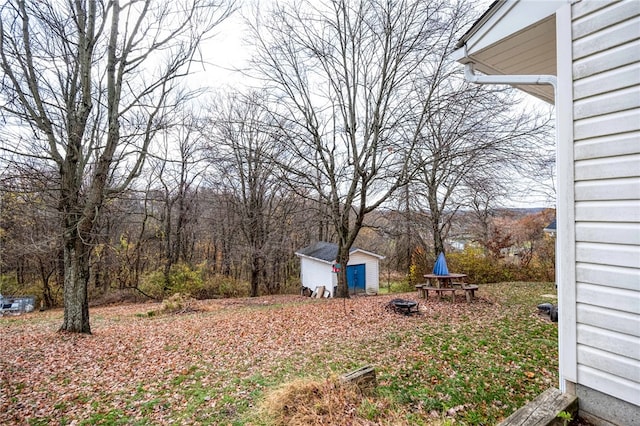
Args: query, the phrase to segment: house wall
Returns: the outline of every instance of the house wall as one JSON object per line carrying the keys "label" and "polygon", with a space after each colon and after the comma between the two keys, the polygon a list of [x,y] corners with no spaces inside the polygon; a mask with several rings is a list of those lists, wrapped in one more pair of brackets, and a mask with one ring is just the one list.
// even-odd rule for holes
{"label": "house wall", "polygon": [[607,419],[615,425],[640,424],[640,267],[640,1],[628,0],[623,2],[600,1],[580,1],[572,5],[573,108],[575,225],[576,323],[577,392],[581,413]]}
{"label": "house wall", "polygon": [[378,258],[356,251],[350,255],[348,265],[365,264],[366,278],[366,283],[365,285],[367,293],[379,293],[379,262]]}
{"label": "house wall", "polygon": [[337,283],[337,278],[336,274],[332,272],[332,265],[321,261],[305,257],[301,257],[301,279],[302,285],[313,290],[320,286],[324,286],[331,292],[333,292],[333,288]]}

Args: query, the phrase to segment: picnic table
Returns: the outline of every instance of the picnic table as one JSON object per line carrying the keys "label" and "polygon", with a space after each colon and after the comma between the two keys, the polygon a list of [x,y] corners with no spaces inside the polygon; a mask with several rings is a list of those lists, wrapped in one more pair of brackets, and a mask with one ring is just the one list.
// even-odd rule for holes
{"label": "picnic table", "polygon": [[475,296],[475,292],[479,287],[476,285],[466,283],[467,274],[451,273],[446,275],[426,274],[423,276],[427,279],[427,283],[419,284],[415,286],[418,291],[419,297],[428,298],[429,291],[434,291],[438,295],[438,299],[441,300],[443,293],[450,293],[452,302],[455,302],[455,291],[464,291],[467,302],[471,302]]}

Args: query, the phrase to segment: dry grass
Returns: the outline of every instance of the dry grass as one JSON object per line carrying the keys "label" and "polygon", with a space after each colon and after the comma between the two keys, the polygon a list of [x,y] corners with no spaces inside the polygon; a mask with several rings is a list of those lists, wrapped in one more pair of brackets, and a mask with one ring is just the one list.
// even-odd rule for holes
{"label": "dry grass", "polygon": [[353,385],[341,384],[336,378],[332,377],[323,381],[308,379],[297,379],[279,387],[267,395],[262,404],[262,408],[267,416],[273,420],[275,425],[289,425],[293,426],[316,425],[342,425],[346,424],[359,425],[373,424],[355,416],[358,406],[362,403],[362,398],[357,388]]}
{"label": "dry grass", "polygon": [[[393,414],[392,410],[394,403],[386,398],[374,394],[365,396],[355,384],[349,383],[342,383],[335,375],[324,380],[304,379],[297,379],[280,386],[270,392],[265,396],[260,405],[261,423],[277,426],[311,426],[330,425],[353,426],[371,426],[383,424],[398,426],[412,424],[401,417]],[[451,424],[448,420],[439,416],[430,422],[430,426],[439,426]],[[384,420],[375,417],[374,413],[386,413]]]}

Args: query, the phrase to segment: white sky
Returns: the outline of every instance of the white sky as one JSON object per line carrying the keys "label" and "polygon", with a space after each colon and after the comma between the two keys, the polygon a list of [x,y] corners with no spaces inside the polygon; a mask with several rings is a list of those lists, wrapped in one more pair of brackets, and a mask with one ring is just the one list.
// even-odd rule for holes
{"label": "white sky", "polygon": [[198,65],[193,75],[189,77],[191,84],[209,87],[216,90],[225,86],[243,84],[243,75],[235,70],[245,67],[250,55],[251,48],[244,43],[245,31],[244,20],[240,11],[236,11],[233,15],[216,28],[215,36],[202,45],[201,54],[207,63],[203,67]]}
{"label": "white sky", "polygon": [[[215,37],[205,43],[202,47],[202,56],[208,63],[203,71],[200,66],[189,79],[198,86],[206,86],[216,89],[226,85],[242,85],[246,83],[246,77],[236,70],[245,67],[250,56],[251,48],[244,39],[246,31],[243,14],[249,14],[253,3],[257,3],[261,9],[265,10],[274,3],[287,0],[247,0],[244,5],[229,18],[217,27]],[[493,0],[474,0],[478,13],[478,17],[486,10]]]}
{"label": "white sky", "polygon": [[[237,70],[246,68],[251,52],[251,46],[247,45],[245,38],[246,30],[241,11],[237,12],[217,27],[216,36],[212,39],[207,41],[202,47],[202,55],[207,63],[203,67],[199,65],[194,69],[194,73],[189,78],[189,84],[196,87],[209,88],[215,92],[227,88],[245,86],[249,82],[248,77]],[[552,206],[555,202],[540,194],[532,194],[524,188],[531,188],[532,183],[523,182],[517,183],[513,183],[523,187],[520,192],[521,196],[520,200],[513,199],[511,203],[513,207],[532,206]],[[548,107],[543,102],[529,95],[525,95],[524,105],[528,107],[535,106],[543,108]],[[481,14],[491,4],[493,0],[480,0],[478,9]],[[273,0],[261,0],[261,5],[266,8]],[[553,185],[548,181],[545,185]],[[542,189],[542,184],[537,188]]]}

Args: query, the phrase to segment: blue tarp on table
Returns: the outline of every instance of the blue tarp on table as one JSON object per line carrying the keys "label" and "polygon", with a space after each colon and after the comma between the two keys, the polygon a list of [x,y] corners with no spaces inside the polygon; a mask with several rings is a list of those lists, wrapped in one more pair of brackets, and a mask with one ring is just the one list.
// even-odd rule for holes
{"label": "blue tarp on table", "polygon": [[445,258],[444,253],[441,252],[438,257],[434,266],[433,270],[433,274],[438,275],[449,275],[449,273]]}

